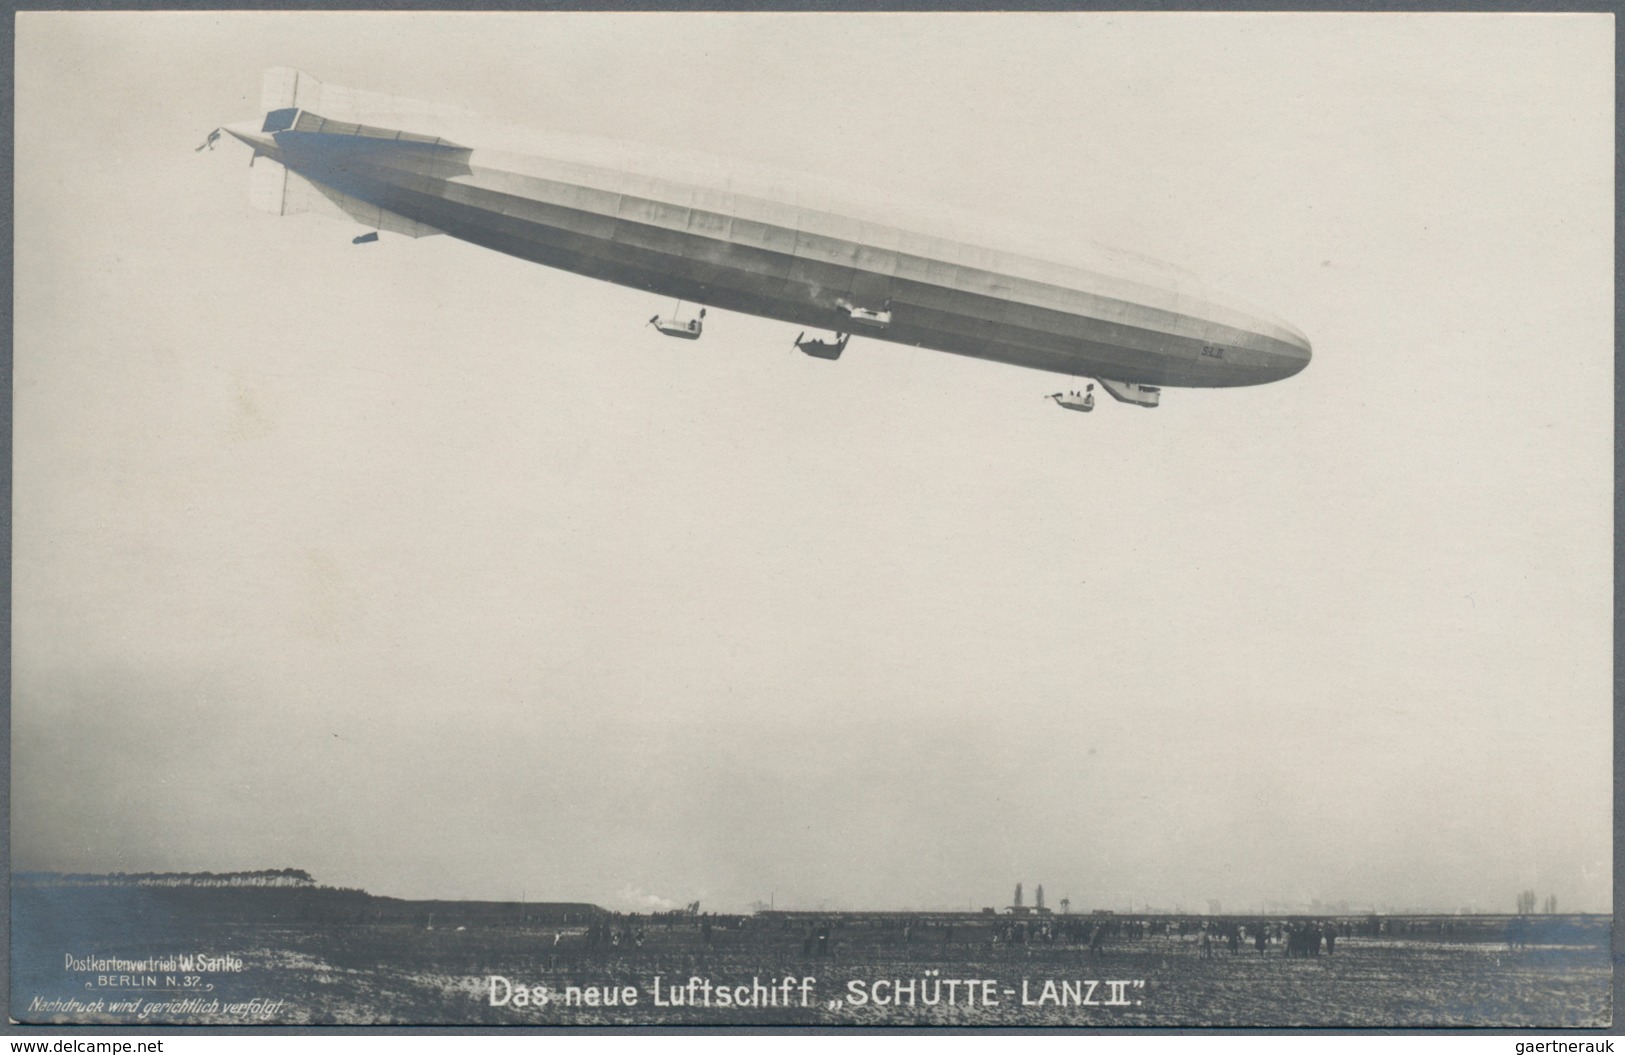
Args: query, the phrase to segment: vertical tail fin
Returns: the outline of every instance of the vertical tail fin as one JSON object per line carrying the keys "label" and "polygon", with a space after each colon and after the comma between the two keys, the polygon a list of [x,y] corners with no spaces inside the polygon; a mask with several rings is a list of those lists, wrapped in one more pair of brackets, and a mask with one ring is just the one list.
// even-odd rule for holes
{"label": "vertical tail fin", "polygon": [[263,112],[290,108],[310,111],[332,120],[403,129],[423,134],[445,136],[447,120],[474,120],[478,115],[462,108],[324,83],[302,71],[286,67],[274,67],[267,70],[262,81],[261,108]]}

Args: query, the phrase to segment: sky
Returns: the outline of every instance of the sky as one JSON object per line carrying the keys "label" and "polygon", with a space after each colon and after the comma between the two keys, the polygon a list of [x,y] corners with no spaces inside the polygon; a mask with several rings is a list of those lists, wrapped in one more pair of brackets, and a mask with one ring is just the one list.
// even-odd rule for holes
{"label": "sky", "polygon": [[[15,868],[79,871],[305,868],[323,882],[401,897],[591,901],[609,907],[958,909],[1006,904],[1017,881],[1083,908],[1310,905],[1510,912],[1526,887],[1574,911],[1610,908],[1613,28],[1607,16],[1119,14],[984,15],[27,13],[17,15],[11,848]],[[1167,390],[1155,411],[1105,401],[1087,418],[1042,400],[1074,379],[857,338],[837,364],[797,355],[786,324],[714,311],[698,343],[665,340],[643,323],[670,302],[437,237],[350,245],[359,225],[250,207],[246,147],[194,151],[213,127],[258,116],[260,76],[293,65],[323,81],[459,105],[503,121],[809,172],[1169,261],[1290,321],[1315,343],[1306,372],[1256,389]]]}

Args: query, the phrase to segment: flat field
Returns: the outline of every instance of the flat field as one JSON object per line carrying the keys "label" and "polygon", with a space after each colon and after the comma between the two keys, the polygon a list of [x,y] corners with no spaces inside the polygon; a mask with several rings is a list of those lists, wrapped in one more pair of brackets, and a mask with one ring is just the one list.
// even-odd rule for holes
{"label": "flat field", "polygon": [[[749,1025],[1020,1027],[1605,1027],[1611,1020],[1611,979],[1605,918],[1569,928],[1557,940],[1514,947],[1490,937],[1499,924],[1417,934],[1406,932],[1338,938],[1333,954],[1289,958],[1280,943],[1230,953],[1218,942],[1205,955],[1195,931],[1115,936],[1096,954],[1080,941],[994,941],[995,928],[967,918],[954,925],[832,916],[823,948],[804,922],[733,918],[709,928],[697,920],[647,921],[593,930],[579,923],[287,922],[166,922],[161,933],[34,935],[43,948],[13,951],[13,1017],[26,1022],[120,1022],[222,1024]],[[94,955],[137,965],[116,971],[64,968],[65,957]],[[193,972],[162,970],[188,955]]]}

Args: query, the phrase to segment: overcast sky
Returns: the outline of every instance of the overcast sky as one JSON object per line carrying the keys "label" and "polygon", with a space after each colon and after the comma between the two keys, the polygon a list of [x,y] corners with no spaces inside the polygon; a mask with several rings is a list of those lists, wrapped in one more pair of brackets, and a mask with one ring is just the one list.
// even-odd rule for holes
{"label": "overcast sky", "polygon": [[[1017,880],[1081,909],[1326,902],[1507,912],[1527,886],[1577,911],[1610,905],[1613,38],[1606,16],[30,14],[17,15],[13,825],[15,867],[78,870],[306,868],[323,881],[398,896],[585,900],[613,906],[957,908],[1006,903]],[[1154,412],[1106,401],[1086,418],[1041,400],[1071,379],[858,338],[837,364],[795,354],[792,326],[717,311],[697,345],[663,339],[643,322],[670,303],[438,237],[351,246],[358,224],[252,210],[245,147],[193,150],[217,124],[257,117],[262,70],[280,64],[338,84],[458,104],[508,122],[686,148],[839,178],[1173,261],[1292,322],[1314,341],[1314,363],[1290,381],[1245,390],[1168,390]]]}

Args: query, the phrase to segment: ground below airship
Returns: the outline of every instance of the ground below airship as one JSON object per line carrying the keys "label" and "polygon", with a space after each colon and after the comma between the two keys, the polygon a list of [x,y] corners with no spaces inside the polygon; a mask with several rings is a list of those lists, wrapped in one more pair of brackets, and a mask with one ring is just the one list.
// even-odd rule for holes
{"label": "ground below airship", "polygon": [[[795,345],[812,357],[837,361],[853,335],[1097,380],[1116,400],[1156,407],[1162,387],[1223,387],[1261,384],[1293,376],[1308,364],[1312,346],[1300,331],[1264,312],[1221,298],[1184,270],[1146,258],[1091,246],[1005,248],[937,220],[947,210],[910,214],[885,196],[840,191],[809,176],[758,173],[744,166],[639,149],[628,144],[537,133],[480,135],[481,124],[448,108],[330,85],[281,67],[265,74],[261,119],[224,127],[254,150],[251,198],[272,213],[322,211],[379,230],[419,237],[441,233],[527,260],[692,303],[779,320],[801,329]],[[665,335],[693,341],[704,333],[703,311],[647,321]],[[1093,393],[1056,393],[1055,402],[1072,411],[1093,408]]]}

